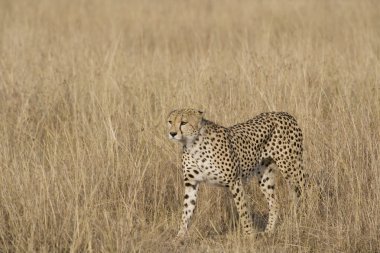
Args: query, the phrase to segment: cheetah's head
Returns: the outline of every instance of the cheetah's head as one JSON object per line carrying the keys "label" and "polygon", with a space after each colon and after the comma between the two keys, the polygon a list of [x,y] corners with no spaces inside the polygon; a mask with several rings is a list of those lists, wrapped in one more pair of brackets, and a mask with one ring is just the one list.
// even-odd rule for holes
{"label": "cheetah's head", "polygon": [[204,114],[202,111],[191,109],[181,109],[179,110],[175,110],[170,113],[167,119],[168,127],[168,136],[170,140],[178,141],[185,144],[191,142],[198,136],[202,121],[203,115]]}

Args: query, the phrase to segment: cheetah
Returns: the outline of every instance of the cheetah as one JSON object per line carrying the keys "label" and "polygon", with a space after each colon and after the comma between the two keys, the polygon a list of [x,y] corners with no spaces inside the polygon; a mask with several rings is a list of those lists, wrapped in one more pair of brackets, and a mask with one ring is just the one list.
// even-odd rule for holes
{"label": "cheetah", "polygon": [[168,139],[181,143],[183,147],[182,160],[182,165],[184,184],[185,189],[183,206],[182,221],[177,237],[183,237],[187,232],[192,214],[196,206],[197,194],[200,182],[204,182],[228,188],[232,195],[239,215],[240,223],[245,234],[249,235],[254,233],[253,224],[251,218],[251,214],[246,201],[243,185],[249,178],[255,176],[258,180],[259,186],[269,205],[269,217],[264,233],[269,233],[273,232],[278,215],[278,204],[276,195],[275,172],[279,170],[286,180],[297,202],[304,185],[305,177],[302,164],[303,142],[302,132],[295,118],[286,112],[265,112],[245,122],[228,127],[221,126],[204,118],[204,112],[193,109],[181,109],[170,112],[167,119],[168,125]]}

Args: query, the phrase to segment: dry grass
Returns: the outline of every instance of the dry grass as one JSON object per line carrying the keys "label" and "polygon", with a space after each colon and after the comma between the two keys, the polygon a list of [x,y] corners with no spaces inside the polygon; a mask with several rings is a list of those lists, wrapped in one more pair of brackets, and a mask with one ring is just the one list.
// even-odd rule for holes
{"label": "dry grass", "polygon": [[[0,0],[0,252],[7,252],[174,252],[380,252],[380,4],[374,0],[327,0],[259,1],[241,0],[177,1],[173,0],[151,1],[94,0],[62,1]],[[169,110],[182,107],[194,107],[206,110],[208,118],[226,126],[245,120],[263,111],[288,111],[297,117],[305,136],[305,162],[312,184],[302,214],[297,219],[289,212],[290,198],[283,193],[281,220],[276,233],[270,238],[244,239],[240,234],[232,201],[223,189],[202,186],[200,192],[200,199],[188,240],[183,245],[172,242],[179,225],[183,189],[180,168],[180,148],[166,139],[165,118]],[[248,190],[257,217],[265,216],[268,207],[253,182]]]}

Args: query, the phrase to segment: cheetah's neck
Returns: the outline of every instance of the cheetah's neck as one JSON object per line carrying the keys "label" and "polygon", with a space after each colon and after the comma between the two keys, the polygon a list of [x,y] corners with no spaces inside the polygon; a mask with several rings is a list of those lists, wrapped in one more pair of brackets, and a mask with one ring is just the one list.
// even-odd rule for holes
{"label": "cheetah's neck", "polygon": [[202,142],[203,141],[203,137],[208,134],[207,133],[206,128],[209,126],[216,126],[217,124],[213,122],[203,118],[200,124],[200,127],[197,135],[193,136],[192,138],[186,139],[183,143],[183,145],[184,149],[189,150],[190,150],[196,145]]}

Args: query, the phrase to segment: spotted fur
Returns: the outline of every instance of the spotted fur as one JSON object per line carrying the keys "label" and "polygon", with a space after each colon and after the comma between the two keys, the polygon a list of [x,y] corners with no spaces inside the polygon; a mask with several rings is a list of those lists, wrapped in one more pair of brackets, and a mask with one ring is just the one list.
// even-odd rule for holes
{"label": "spotted fur", "polygon": [[182,165],[185,189],[182,222],[178,236],[183,236],[187,232],[191,217],[195,208],[199,183],[204,182],[228,188],[232,195],[238,211],[242,228],[247,235],[253,233],[253,229],[250,211],[247,204],[242,182],[253,176],[257,177],[259,185],[269,205],[269,217],[265,232],[273,232],[278,215],[278,206],[275,181],[275,172],[279,170],[290,186],[297,202],[304,184],[304,174],[302,164],[302,156],[303,150],[302,141],[302,133],[294,117],[285,112],[273,112],[263,113],[245,122],[227,128],[204,119],[203,112],[192,109],[173,110],[168,117],[169,139],[177,141],[183,144]]}

